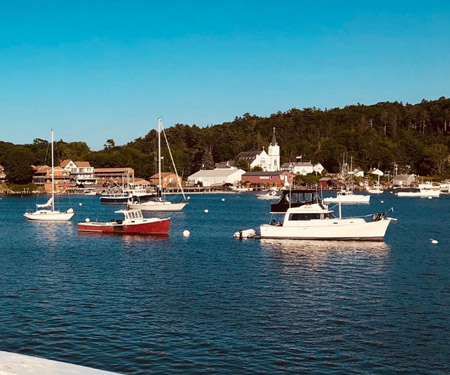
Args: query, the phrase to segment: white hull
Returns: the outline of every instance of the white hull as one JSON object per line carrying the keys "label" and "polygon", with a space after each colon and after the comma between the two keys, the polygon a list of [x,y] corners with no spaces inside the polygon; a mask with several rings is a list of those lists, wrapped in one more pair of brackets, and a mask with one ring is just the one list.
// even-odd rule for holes
{"label": "white hull", "polygon": [[279,195],[275,194],[257,194],[256,197],[261,200],[270,200],[279,199],[280,197]]}
{"label": "white hull", "polygon": [[345,195],[347,196],[334,197],[324,198],[323,201],[326,204],[333,203],[352,204],[357,204],[370,203],[370,195]]}
{"label": "white hull", "polygon": [[438,190],[426,190],[428,191],[410,192],[398,192],[396,195],[399,197],[421,197],[425,198],[432,197],[439,197],[440,195],[440,191]]}
{"label": "white hull", "polygon": [[383,241],[387,229],[390,223],[391,219],[388,218],[371,222],[367,222],[363,219],[359,218],[350,218],[346,219],[336,219],[318,220],[300,221],[294,224],[292,223],[288,226],[277,226],[265,224],[260,226],[261,238],[286,239],[317,240],[342,240],[365,241]]}
{"label": "white hull", "polygon": [[166,212],[181,211],[187,204],[187,202],[174,203],[169,201],[147,201],[149,202],[137,203],[132,203],[128,205],[132,209],[137,209],[143,211]]}
{"label": "white hull", "polygon": [[38,211],[30,213],[25,213],[24,215],[27,219],[31,220],[40,221],[68,221],[73,217],[74,213],[72,212],[63,212],[47,210],[38,210]]}
{"label": "white hull", "polygon": [[373,194],[379,194],[383,193],[383,191],[379,189],[368,189],[368,191],[367,189],[368,193]]}

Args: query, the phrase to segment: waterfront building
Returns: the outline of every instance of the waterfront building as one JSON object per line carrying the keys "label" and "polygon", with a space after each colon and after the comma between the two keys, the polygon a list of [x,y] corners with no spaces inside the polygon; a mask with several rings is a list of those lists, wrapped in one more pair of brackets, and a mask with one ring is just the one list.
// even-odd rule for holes
{"label": "waterfront building", "polygon": [[94,176],[94,169],[88,161],[73,161],[68,159],[61,162],[61,167],[66,170],[70,172],[70,177],[72,182],[79,186],[94,185],[98,182]]}
{"label": "waterfront building", "polygon": [[[176,175],[175,173],[171,172],[161,172],[161,182],[162,188],[171,187],[178,187],[182,182],[182,178]],[[159,185],[159,174],[157,173],[150,177],[149,180],[150,185],[155,186]]]}
{"label": "waterfront building", "polygon": [[286,171],[288,171],[294,174],[302,175],[306,175],[315,173],[317,174],[321,174],[324,169],[324,168],[320,163],[312,164],[312,162],[311,161],[307,162],[300,162],[296,161],[296,162],[283,163],[281,167],[281,170]]}
{"label": "waterfront building", "polygon": [[393,177],[393,178],[392,182],[393,186],[402,187],[407,187],[412,185],[416,180],[416,178],[414,174],[406,175],[408,174],[400,174],[398,175]]}
{"label": "waterfront building", "polygon": [[[52,175],[51,177],[52,169],[50,166],[31,166],[35,171],[32,178],[32,182],[39,187],[44,188],[45,192],[50,193],[52,189],[52,183],[51,185]],[[54,189],[56,193],[63,193],[67,190],[70,185],[70,172],[66,170],[61,167],[54,167]]]}
{"label": "waterfront building", "polygon": [[213,170],[201,170],[191,175],[187,179],[188,186],[192,186],[200,184],[203,186],[221,186],[227,184],[234,185],[238,184],[241,180],[242,175],[246,173],[244,170],[235,168],[217,168]]}
{"label": "waterfront building", "polygon": [[4,170],[4,168],[1,164],[0,166],[0,184],[5,182],[6,180],[6,174]]}
{"label": "waterfront building", "polygon": [[121,167],[119,168],[94,168],[94,177],[98,183],[103,185],[106,184],[126,184],[134,182],[134,169],[127,167]]}
{"label": "waterfront building", "polygon": [[293,176],[290,172],[286,171],[282,171],[266,172],[265,171],[259,172],[248,172],[242,175],[241,182],[246,184],[257,185],[260,187],[277,186],[282,187],[280,186],[292,185],[293,181]]}

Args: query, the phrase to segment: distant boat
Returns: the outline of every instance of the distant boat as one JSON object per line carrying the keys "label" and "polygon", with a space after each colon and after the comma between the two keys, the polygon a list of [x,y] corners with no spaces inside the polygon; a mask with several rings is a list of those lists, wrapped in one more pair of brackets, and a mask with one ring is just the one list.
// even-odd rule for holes
{"label": "distant boat", "polygon": [[54,179],[54,133],[52,128],[51,133],[51,198],[44,204],[36,204],[36,212],[27,212],[23,215],[30,220],[43,221],[67,221],[71,219],[74,214],[74,210],[70,207],[66,212],[62,212],[55,210],[55,202]]}
{"label": "distant boat", "polygon": [[371,188],[369,187],[366,189],[368,193],[373,194],[379,194],[383,193],[383,191],[381,187],[381,185],[377,184]]}
{"label": "distant boat", "polygon": [[185,195],[183,189],[182,185],[179,180],[178,175],[176,168],[169,145],[166,138],[166,141],[170,156],[172,161],[176,176],[177,182],[183,196],[184,200],[183,202],[174,202],[166,200],[163,194],[162,188],[161,165],[161,137],[162,125],[161,120],[162,119],[158,118],[158,178],[157,197],[146,201],[142,202],[138,199],[131,199],[129,206],[130,208],[145,211],[150,211],[157,212],[162,211],[166,212],[175,211],[181,211],[188,203]]}
{"label": "distant boat", "polygon": [[137,200],[144,201],[150,199],[156,195],[154,194],[150,194],[145,191],[145,189],[139,188],[126,188],[117,184],[116,191],[106,193],[101,195],[100,200],[101,204],[110,204],[125,205],[131,200]]}
{"label": "distant boat", "polygon": [[260,234],[261,238],[287,239],[310,240],[341,240],[364,241],[383,241],[385,234],[390,223],[394,219],[386,217],[384,213],[378,213],[372,216],[372,221],[367,221],[362,218],[341,218],[341,205],[339,205],[339,219],[332,216],[333,211],[329,210],[327,206],[318,201],[318,203],[304,204],[298,207],[289,208],[285,213],[283,223],[274,221],[272,224],[264,224],[260,226]]}
{"label": "distant boat", "polygon": [[151,235],[167,235],[169,231],[171,219],[169,218],[144,218],[140,210],[134,210],[126,209],[114,212],[124,215],[122,220],[114,220],[107,222],[91,222],[88,220],[82,223],[78,223],[77,228],[79,232],[103,233],[110,234],[128,234]]}
{"label": "distant boat", "polygon": [[280,197],[278,194],[277,190],[271,189],[264,194],[256,194],[256,196],[258,199],[265,200],[272,200],[276,199]]}
{"label": "distant boat", "polygon": [[418,185],[418,189],[412,190],[414,191],[400,191],[395,194],[399,197],[414,197],[431,198],[435,197],[436,198],[440,196],[441,191],[439,186],[433,186],[431,183],[427,182],[429,183],[420,184]]}
{"label": "distant boat", "polygon": [[338,192],[336,197],[332,197],[324,198],[323,201],[327,204],[332,203],[353,204],[368,204],[370,201],[370,195],[356,194],[352,193],[354,192],[350,190],[340,190],[342,191]]}

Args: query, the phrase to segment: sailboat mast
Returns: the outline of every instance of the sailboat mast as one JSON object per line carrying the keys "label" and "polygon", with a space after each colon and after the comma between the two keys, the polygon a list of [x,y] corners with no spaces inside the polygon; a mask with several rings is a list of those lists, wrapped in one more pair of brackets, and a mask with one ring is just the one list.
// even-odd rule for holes
{"label": "sailboat mast", "polygon": [[158,186],[160,190],[161,194],[162,192],[162,188],[161,169],[161,120],[162,119],[158,118]]}
{"label": "sailboat mast", "polygon": [[52,128],[51,130],[51,159],[52,167],[51,172],[52,176],[51,181],[52,186],[51,189],[52,196],[51,211],[54,212],[54,194],[55,196],[54,187],[54,132]]}

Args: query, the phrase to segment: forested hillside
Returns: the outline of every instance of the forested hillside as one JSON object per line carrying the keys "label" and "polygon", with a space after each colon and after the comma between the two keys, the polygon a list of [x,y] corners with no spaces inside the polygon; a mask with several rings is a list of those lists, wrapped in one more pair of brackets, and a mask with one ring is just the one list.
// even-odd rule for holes
{"label": "forested hillside", "polygon": [[[276,128],[277,141],[280,146],[282,162],[295,160],[296,156],[303,155],[303,159],[322,163],[329,172],[338,171],[344,153],[353,158],[353,164],[366,170],[373,166],[385,170],[392,170],[394,164],[407,171],[421,175],[438,175],[444,178],[450,174],[450,100],[443,97],[438,100],[411,104],[385,102],[372,105],[353,105],[342,108],[327,109],[307,108],[279,112],[268,117],[262,117],[246,114],[230,122],[203,128],[179,124],[165,130],[180,174],[187,176],[200,168],[202,161],[211,152],[215,162],[233,159],[239,152],[267,148],[272,135],[272,127]],[[105,150],[92,152],[84,142],[66,143],[60,140],[56,145],[58,159],[89,160],[94,167],[130,166],[135,169],[136,176],[147,178],[154,173],[157,134],[154,129],[146,135],[122,146],[115,146],[113,139],[115,134],[105,134]],[[44,163],[48,152],[48,142],[38,139],[28,145],[14,145],[10,143],[0,142],[0,162],[5,168],[11,182],[22,183],[31,181],[31,171],[28,165]],[[165,169],[169,171],[171,164],[167,150],[164,146]]]}

